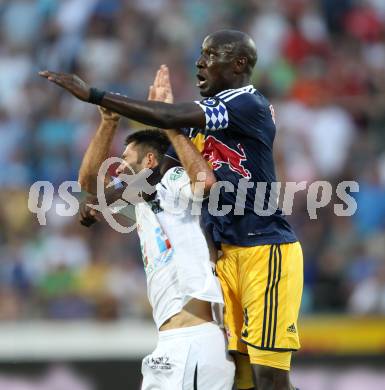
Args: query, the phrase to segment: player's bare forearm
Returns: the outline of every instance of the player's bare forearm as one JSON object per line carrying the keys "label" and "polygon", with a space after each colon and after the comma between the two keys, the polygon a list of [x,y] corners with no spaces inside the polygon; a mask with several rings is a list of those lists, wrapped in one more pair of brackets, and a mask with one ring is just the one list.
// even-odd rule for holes
{"label": "player's bare forearm", "polygon": [[205,115],[201,109],[194,103],[188,103],[172,104],[156,101],[144,101],[136,100],[117,94],[100,91],[91,87],[76,75],[47,71],[43,71],[38,74],[71,93],[80,100],[101,106],[111,110],[131,119],[135,120],[150,126],[164,128],[198,127],[202,129],[205,125]]}
{"label": "player's bare forearm", "polygon": [[[119,121],[119,115],[111,112],[103,108],[99,108],[102,117],[100,124],[87,149],[83,158],[79,171],[79,176],[78,180],[81,186],[81,188],[91,194],[96,194],[97,190],[97,178],[100,167],[104,161],[108,158],[111,146]],[[108,183],[108,179],[106,176],[106,186]]]}
{"label": "player's bare forearm", "polygon": [[186,103],[172,104],[156,101],[143,101],[131,99],[127,97],[110,93],[106,93],[101,102],[102,106],[117,112],[121,115],[153,127],[162,128],[205,127],[205,115],[198,105],[194,103]]}
{"label": "player's bare forearm", "polygon": [[[216,181],[215,175],[205,159],[202,156],[198,150],[188,137],[179,130],[169,129],[171,130],[165,130],[177,154],[191,181],[191,185],[193,193],[196,183],[204,181],[204,193],[206,196]],[[200,173],[203,176],[199,176]]]}

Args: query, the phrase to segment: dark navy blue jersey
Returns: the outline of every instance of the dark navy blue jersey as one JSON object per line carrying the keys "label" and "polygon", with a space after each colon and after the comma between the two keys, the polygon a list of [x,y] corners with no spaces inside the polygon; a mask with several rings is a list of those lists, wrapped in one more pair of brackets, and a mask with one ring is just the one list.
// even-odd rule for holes
{"label": "dark navy blue jersey", "polygon": [[277,206],[276,178],[273,157],[273,143],[276,131],[273,107],[264,96],[251,86],[223,91],[212,97],[195,102],[204,110],[206,118],[206,128],[185,130],[202,155],[210,164],[221,186],[218,205],[212,193],[203,210],[203,222],[217,244],[224,243],[241,246],[249,246],[269,244],[288,243],[298,241],[295,234]]}

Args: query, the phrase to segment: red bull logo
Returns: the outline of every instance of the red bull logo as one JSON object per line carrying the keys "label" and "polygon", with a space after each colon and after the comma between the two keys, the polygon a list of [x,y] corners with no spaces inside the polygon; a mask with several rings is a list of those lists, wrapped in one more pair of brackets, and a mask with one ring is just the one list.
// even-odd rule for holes
{"label": "red bull logo", "polygon": [[232,171],[238,173],[243,177],[247,179],[251,179],[251,173],[243,166],[243,162],[247,160],[244,150],[241,144],[237,145],[238,150],[231,148],[219,140],[214,137],[215,136],[209,135],[205,140],[204,149],[203,147],[202,155],[211,165],[211,166],[214,171],[219,169],[223,164],[227,164]]}

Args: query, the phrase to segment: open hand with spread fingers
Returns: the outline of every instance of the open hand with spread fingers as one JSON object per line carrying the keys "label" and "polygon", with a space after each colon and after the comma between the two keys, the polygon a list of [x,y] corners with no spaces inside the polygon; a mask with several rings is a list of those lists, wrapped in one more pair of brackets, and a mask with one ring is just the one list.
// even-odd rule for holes
{"label": "open hand with spread fingers", "polygon": [[66,90],[79,99],[83,101],[88,101],[90,96],[90,86],[76,75],[63,73],[53,72],[47,70],[39,72],[40,76],[45,78],[61,87]]}

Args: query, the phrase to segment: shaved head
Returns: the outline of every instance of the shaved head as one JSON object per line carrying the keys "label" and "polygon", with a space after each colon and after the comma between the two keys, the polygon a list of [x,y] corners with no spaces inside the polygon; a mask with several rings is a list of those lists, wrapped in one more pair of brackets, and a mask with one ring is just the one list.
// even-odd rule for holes
{"label": "shaved head", "polygon": [[234,55],[236,57],[246,57],[248,65],[247,70],[250,75],[257,61],[257,53],[255,44],[251,37],[247,34],[240,31],[234,30],[220,30],[207,36],[204,41],[209,40],[216,46],[219,47],[230,55]]}

